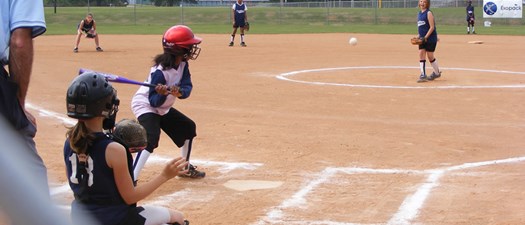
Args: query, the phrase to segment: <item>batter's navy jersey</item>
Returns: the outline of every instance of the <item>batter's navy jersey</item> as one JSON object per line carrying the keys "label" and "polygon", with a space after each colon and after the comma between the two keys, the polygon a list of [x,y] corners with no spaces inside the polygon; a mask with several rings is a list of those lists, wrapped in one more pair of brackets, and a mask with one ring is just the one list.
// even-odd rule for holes
{"label": "batter's navy jersey", "polygon": [[239,5],[240,4],[236,3],[234,4],[233,4],[232,8],[234,11],[235,22],[235,26],[242,27],[246,26],[245,25],[245,14],[248,9],[246,5],[243,3]]}
{"label": "batter's navy jersey", "polygon": [[[428,9],[423,12],[420,11],[418,14],[418,23],[417,21],[418,29],[418,33],[420,37],[425,37],[430,28],[430,26],[428,18],[428,12],[431,12]],[[438,27],[434,26],[434,30],[428,38],[426,42],[437,43],[437,28]]]}
{"label": "batter's navy jersey", "polygon": [[[113,141],[103,133],[95,133],[96,138],[93,143],[89,148],[86,170],[88,175],[82,175],[81,165],[78,159],[78,155],[72,150],[68,138],[65,142],[64,147],[64,159],[66,167],[69,184],[74,193],[75,199],[72,204],[71,213],[72,219],[81,218],[76,216],[80,213],[86,213],[102,224],[109,225],[117,225],[125,218],[128,211],[131,207],[135,207],[135,205],[127,205],[122,198],[116,185],[112,168],[108,167],[105,156],[107,146]],[[131,173],[132,158],[128,156],[128,164]]]}

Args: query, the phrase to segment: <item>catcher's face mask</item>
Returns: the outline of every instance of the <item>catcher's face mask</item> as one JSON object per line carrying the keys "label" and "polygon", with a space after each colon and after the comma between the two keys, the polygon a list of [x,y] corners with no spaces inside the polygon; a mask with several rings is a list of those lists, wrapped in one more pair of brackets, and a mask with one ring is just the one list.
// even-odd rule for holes
{"label": "catcher's face mask", "polygon": [[118,111],[118,108],[120,101],[117,97],[116,94],[116,90],[114,95],[113,98],[111,106],[109,106],[111,109],[109,113],[108,117],[103,120],[103,129],[108,130],[110,130],[114,128],[116,120],[116,116]]}

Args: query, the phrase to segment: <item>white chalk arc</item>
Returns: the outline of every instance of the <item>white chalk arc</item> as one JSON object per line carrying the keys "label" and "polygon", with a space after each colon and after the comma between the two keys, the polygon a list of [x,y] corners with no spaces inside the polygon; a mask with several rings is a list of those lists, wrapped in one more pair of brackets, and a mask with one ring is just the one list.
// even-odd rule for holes
{"label": "white chalk arc", "polygon": [[[309,73],[324,72],[328,71],[351,70],[374,69],[419,69],[419,67],[409,66],[360,66],[356,67],[349,67],[327,68],[301,70],[283,73],[276,76],[277,79],[299,83],[318,85],[344,86],[348,87],[369,88],[401,89],[476,89],[499,88],[525,88],[525,84],[501,85],[475,85],[471,86],[455,85],[442,85],[432,86],[426,85],[412,86],[390,85],[373,85],[365,84],[343,83],[326,82],[306,81],[290,78],[293,76],[298,74]],[[506,74],[525,75],[525,72],[522,72],[499,70],[475,69],[471,68],[452,68],[442,67],[443,70],[473,71],[477,72]]]}

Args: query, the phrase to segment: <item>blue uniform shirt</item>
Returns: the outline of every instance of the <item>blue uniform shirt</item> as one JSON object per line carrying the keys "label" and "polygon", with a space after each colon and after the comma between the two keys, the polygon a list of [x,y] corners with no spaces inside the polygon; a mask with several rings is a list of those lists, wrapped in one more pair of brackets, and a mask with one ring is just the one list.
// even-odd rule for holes
{"label": "blue uniform shirt", "polygon": [[[428,12],[430,12],[430,10],[428,9],[423,12],[420,11],[418,14],[418,23],[417,21],[418,29],[418,33],[420,37],[425,37],[430,28],[428,17]],[[437,43],[437,27],[434,23],[434,30],[428,38],[426,42]]]}
{"label": "blue uniform shirt", "polygon": [[468,22],[470,18],[475,18],[474,13],[474,6],[470,5],[469,4],[466,8],[466,12],[467,16],[466,15],[466,19]]}
{"label": "blue uniform shirt", "polygon": [[234,11],[235,22],[235,26],[242,27],[246,26],[245,25],[245,14],[247,10],[248,10],[246,5],[243,2],[242,4],[234,3],[232,7],[232,8],[235,12]]}
{"label": "blue uniform shirt", "polygon": [[[77,214],[81,212],[86,213],[102,224],[109,225],[114,225],[118,224],[125,218],[128,211],[131,207],[135,207],[135,205],[127,205],[122,198],[119,192],[114,179],[113,169],[108,167],[105,156],[107,146],[113,141],[103,133],[95,133],[96,139],[89,148],[87,168],[86,168],[88,175],[83,177],[79,169],[81,165],[78,160],[78,156],[71,148],[69,140],[66,140],[64,146],[64,159],[66,167],[69,184],[76,198],[72,203],[71,214],[72,219],[75,220]],[[131,175],[132,173],[132,159],[130,154],[128,154],[128,164]]]}
{"label": "blue uniform shirt", "polygon": [[[80,29],[85,32],[89,32],[93,27],[94,23],[95,23],[93,19],[91,22],[88,22],[88,21],[84,19],[83,22],[83,27]],[[82,24],[82,21],[81,22]]]}

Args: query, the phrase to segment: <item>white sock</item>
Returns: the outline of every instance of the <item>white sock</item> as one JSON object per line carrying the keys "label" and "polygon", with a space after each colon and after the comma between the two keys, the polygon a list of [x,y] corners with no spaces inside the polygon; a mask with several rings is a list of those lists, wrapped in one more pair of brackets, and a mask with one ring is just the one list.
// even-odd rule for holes
{"label": "white sock", "polygon": [[476,31],[475,30],[473,25],[472,28],[472,32]]}
{"label": "white sock", "polygon": [[425,75],[426,77],[425,66],[426,60],[420,60],[420,65],[421,75]]}
{"label": "white sock", "polygon": [[467,32],[470,32],[470,26],[467,27]]}
{"label": "white sock", "polygon": [[134,167],[134,180],[137,181],[138,179],[138,177],[141,171],[149,157],[151,153],[150,152],[146,150],[143,150],[139,152],[136,159],[135,159],[133,167]]}
{"label": "white sock", "polygon": [[439,68],[438,64],[437,59],[434,59],[433,63],[432,61],[431,64],[432,66],[435,74],[439,74],[440,71]]}
{"label": "white sock", "polygon": [[235,35],[231,35],[231,39],[230,39],[232,43],[234,40]]}
{"label": "white sock", "polygon": [[241,34],[241,36],[240,34],[241,42],[244,42],[244,34]]}

